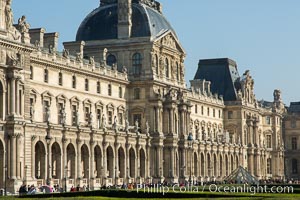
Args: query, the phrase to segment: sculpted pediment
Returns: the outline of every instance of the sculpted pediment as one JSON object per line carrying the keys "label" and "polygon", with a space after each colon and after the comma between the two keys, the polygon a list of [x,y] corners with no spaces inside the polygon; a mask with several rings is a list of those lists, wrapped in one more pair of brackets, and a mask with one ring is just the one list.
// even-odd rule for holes
{"label": "sculpted pediment", "polygon": [[156,40],[156,43],[163,47],[169,48],[175,50],[176,50],[182,53],[186,53],[185,52],[181,45],[174,34],[170,31],[168,31],[168,32],[164,34]]}

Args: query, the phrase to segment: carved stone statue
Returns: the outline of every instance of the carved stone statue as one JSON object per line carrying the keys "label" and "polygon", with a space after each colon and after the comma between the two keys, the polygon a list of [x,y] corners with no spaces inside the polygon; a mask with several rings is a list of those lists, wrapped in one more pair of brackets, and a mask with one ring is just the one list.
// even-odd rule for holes
{"label": "carved stone statue", "polygon": [[50,111],[49,107],[46,107],[46,122],[49,123],[50,121]]}
{"label": "carved stone statue", "polygon": [[61,111],[61,124],[64,125],[66,124],[66,117],[65,106]]}
{"label": "carved stone statue", "polygon": [[104,48],[103,53],[102,61],[103,61],[106,66],[106,62],[107,52],[108,52],[107,48]]}
{"label": "carved stone statue", "polygon": [[102,128],[105,129],[106,129],[106,118],[104,114],[102,116]]}
{"label": "carved stone statue", "polygon": [[116,132],[118,127],[117,125],[118,121],[117,123],[117,117],[116,116],[114,117],[113,128]]}
{"label": "carved stone statue", "polygon": [[148,134],[150,130],[150,128],[148,120],[146,120],[145,127],[146,134]]}
{"label": "carved stone statue", "polygon": [[93,115],[91,111],[89,114],[89,121],[88,122],[89,126],[91,126],[93,122]]}
{"label": "carved stone statue", "polygon": [[135,132],[138,133],[139,129],[139,123],[137,119],[135,122]]}
{"label": "carved stone statue", "polygon": [[62,57],[63,56],[65,58],[69,58],[69,50],[67,49],[63,49]]}
{"label": "carved stone statue", "polygon": [[128,132],[129,130],[129,122],[127,118],[126,117],[125,124],[125,132]]}
{"label": "carved stone statue", "polygon": [[22,17],[18,19],[18,24],[17,29],[22,33],[28,33],[30,26],[31,25],[26,22],[26,17],[24,14]]}
{"label": "carved stone statue", "polygon": [[92,57],[89,57],[89,64],[94,65],[95,65],[95,63],[94,56],[90,56]]}
{"label": "carved stone statue", "polygon": [[13,13],[11,7],[11,0],[7,0],[7,2],[5,8],[5,18],[6,28],[9,29],[13,26]]}
{"label": "carved stone statue", "polygon": [[274,101],[282,101],[281,96],[281,91],[279,90],[274,90],[273,97],[274,95]]}
{"label": "carved stone statue", "polygon": [[122,72],[125,74],[127,74],[127,70],[128,71],[126,67],[124,66],[123,65]]}
{"label": "carved stone statue", "polygon": [[79,53],[76,53],[76,61],[81,62],[82,62],[82,56],[81,52],[77,52]]}

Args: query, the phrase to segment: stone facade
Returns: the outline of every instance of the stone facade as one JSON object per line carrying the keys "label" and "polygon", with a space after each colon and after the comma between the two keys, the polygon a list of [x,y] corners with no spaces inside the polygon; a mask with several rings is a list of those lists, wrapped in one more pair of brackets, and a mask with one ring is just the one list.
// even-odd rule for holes
{"label": "stone facade", "polygon": [[118,27],[118,37],[114,39],[65,42],[63,52],[57,52],[59,33],[47,33],[43,28],[31,29],[25,18],[20,18],[18,25],[12,26],[11,0],[0,0],[1,11],[0,32],[0,163],[0,189],[6,184],[10,192],[16,192],[21,184],[54,184],[65,185],[69,188],[73,185],[87,185],[95,189],[105,184],[118,184],[134,182],[172,182],[221,180],[240,165],[246,168],[259,179],[284,178],[282,123],[283,115],[285,111],[279,91],[275,90],[273,102],[257,102],[253,90],[254,81],[247,70],[239,82],[241,86],[235,101],[225,101],[221,95],[211,93],[211,82],[198,79],[191,81],[191,88],[186,88],[184,63],[185,53],[173,30],[164,30],[151,37],[129,37],[135,30],[131,14],[136,12],[130,8],[138,4],[160,16],[162,6],[157,2],[151,6],[152,1],[101,1],[101,6],[116,4],[119,10]]}

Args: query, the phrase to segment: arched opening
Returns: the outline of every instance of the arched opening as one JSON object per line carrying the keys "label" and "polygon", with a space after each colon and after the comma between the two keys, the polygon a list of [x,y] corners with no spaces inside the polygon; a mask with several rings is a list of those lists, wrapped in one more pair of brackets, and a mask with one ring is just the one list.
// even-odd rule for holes
{"label": "arched opening", "polygon": [[235,168],[236,170],[239,166],[239,159],[238,155],[236,155],[236,159]]}
{"label": "arched opening", "polygon": [[75,160],[76,156],[75,149],[73,145],[73,144],[70,143],[67,147],[67,170],[68,168],[67,173],[67,177],[70,178],[74,179],[75,177]]}
{"label": "arched opening", "polygon": [[129,163],[130,167],[129,171],[130,169],[130,174],[129,174],[131,178],[135,178],[135,159],[136,161],[135,156],[136,158],[134,150],[131,148],[129,152]]}
{"label": "arched opening", "polygon": [[0,168],[1,166],[0,173],[0,188],[4,188],[4,179],[5,175],[4,166],[5,166],[4,161],[4,146],[1,140],[0,141]]}
{"label": "arched opening", "polygon": [[60,179],[62,178],[61,169],[62,169],[61,162],[61,150],[59,145],[56,141],[52,146],[51,149],[52,157],[51,161],[52,159],[52,177],[55,179]]}
{"label": "arched opening", "polygon": [[140,177],[145,178],[146,164],[146,159],[145,152],[142,148],[140,151]]}
{"label": "arched opening", "polygon": [[111,54],[107,56],[106,62],[108,66],[114,66],[112,65],[117,63],[117,60],[115,56]]}
{"label": "arched opening", "polygon": [[212,170],[211,159],[209,154],[207,154],[207,162],[208,176],[211,176],[212,174]]}
{"label": "arched opening", "polygon": [[81,168],[82,172],[81,176],[84,178],[89,178],[89,152],[88,148],[86,144],[83,144],[81,148]]}
{"label": "arched opening", "polygon": [[198,161],[198,157],[195,151],[194,153],[194,176],[197,177],[198,175],[198,167],[197,163]]}
{"label": "arched opening", "polygon": [[100,147],[97,145],[96,147],[95,145],[94,152],[94,177],[99,178],[101,178],[101,174],[102,162],[102,155]]}
{"label": "arched opening", "polygon": [[35,148],[35,178],[38,179],[45,179],[46,177],[46,151],[44,145],[44,144],[40,141],[36,143]]}
{"label": "arched opening", "polygon": [[213,165],[214,163],[213,172],[213,176],[217,176],[217,158],[215,154],[214,153]]}
{"label": "arched opening", "polygon": [[201,176],[204,176],[205,172],[204,164],[205,162],[203,153],[201,153],[201,173],[200,171]]}
{"label": "arched opening", "polygon": [[113,150],[111,146],[107,147],[107,168],[108,176],[109,178],[113,178],[114,162],[113,163],[114,159],[114,155]]}
{"label": "arched opening", "polygon": [[119,177],[121,178],[125,178],[125,153],[123,147],[120,147],[118,151],[118,155],[119,161],[118,165],[119,171]]}
{"label": "arched opening", "polygon": [[0,119],[2,119],[3,121],[4,117],[4,100],[3,98],[5,97],[4,92],[3,86],[1,80],[0,83]]}
{"label": "arched opening", "polygon": [[175,174],[174,172],[175,177],[178,177],[179,175],[179,161],[178,152],[176,152],[175,155]]}
{"label": "arched opening", "polygon": [[292,159],[292,174],[297,174],[298,172],[298,163],[297,159]]}

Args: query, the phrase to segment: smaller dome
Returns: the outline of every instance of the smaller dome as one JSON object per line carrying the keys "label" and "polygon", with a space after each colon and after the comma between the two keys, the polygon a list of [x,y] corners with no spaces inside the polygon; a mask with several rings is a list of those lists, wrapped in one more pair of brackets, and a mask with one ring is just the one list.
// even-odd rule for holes
{"label": "smaller dome", "polygon": [[[76,41],[106,40],[109,39],[118,39],[118,7],[117,3],[106,3],[108,4],[103,4],[98,8],[91,12],[84,20],[81,24],[77,32]],[[162,14],[157,10],[142,3],[132,3],[132,27],[131,38],[142,37],[148,37],[155,38],[167,31],[171,30],[176,37],[176,34],[170,24]]]}

